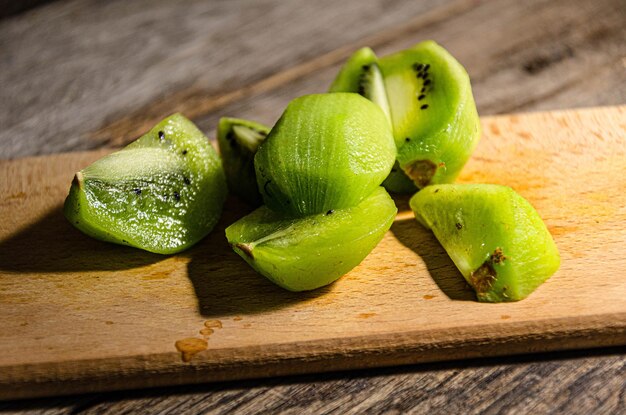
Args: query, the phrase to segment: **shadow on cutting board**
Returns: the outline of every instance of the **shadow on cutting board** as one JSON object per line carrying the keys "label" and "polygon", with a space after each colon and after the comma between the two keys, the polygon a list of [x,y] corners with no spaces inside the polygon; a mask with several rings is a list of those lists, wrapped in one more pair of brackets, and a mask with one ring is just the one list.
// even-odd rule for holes
{"label": "shadow on cutting board", "polygon": [[62,211],[62,205],[57,205],[37,221],[4,240],[0,241],[0,270],[22,273],[28,273],[47,272],[51,273],[81,271],[118,270],[140,267],[157,262],[167,257],[127,247],[98,241],[83,234],[72,226],[65,218]]}
{"label": "shadow on cutting board", "polygon": [[313,291],[296,293],[285,290],[272,283],[265,277],[257,273],[240,257],[231,248],[227,242],[224,233],[226,227],[247,214],[252,210],[231,197],[226,203],[220,222],[207,238],[185,253],[191,257],[188,267],[187,276],[193,285],[198,302],[199,312],[203,317],[219,317],[252,314],[285,307],[295,303],[303,303],[324,295],[332,290],[332,284]]}
{"label": "shadow on cutting board", "polygon": [[[252,314],[283,307],[296,302],[306,302],[332,290],[327,287],[307,293],[292,293],[276,286],[250,268],[229,246],[223,233],[227,226],[248,213],[249,209],[231,198],[225,206],[222,218],[214,230],[194,247],[175,256],[189,259],[185,264],[188,278],[192,282],[198,304],[198,313],[205,317]],[[62,212],[62,206],[58,205],[35,222],[0,242],[0,270],[23,274],[52,273],[64,273],[94,271],[118,271],[151,265],[172,257],[171,255],[160,255],[129,247],[99,241],[85,235],[68,223]]]}
{"label": "shadow on cutting board", "polygon": [[[444,249],[439,243],[431,232],[419,224],[414,218],[396,220],[390,230],[401,243],[416,253],[424,262],[432,278],[442,292],[452,300],[469,301],[477,301],[474,292],[464,279]],[[400,212],[410,210],[407,198],[403,196],[393,197]]]}

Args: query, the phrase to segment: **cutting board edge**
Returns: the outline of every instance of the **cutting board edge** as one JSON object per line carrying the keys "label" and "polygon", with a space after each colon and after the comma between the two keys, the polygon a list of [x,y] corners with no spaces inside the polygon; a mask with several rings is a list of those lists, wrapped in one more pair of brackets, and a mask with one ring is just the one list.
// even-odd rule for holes
{"label": "cutting board edge", "polygon": [[[261,348],[253,345],[242,349],[215,349],[202,352],[189,363],[181,363],[180,354],[174,352],[147,356],[141,355],[77,361],[71,363],[72,370],[67,371],[67,362],[14,365],[2,367],[0,374],[0,401],[110,391],[244,380],[395,366],[487,357],[498,357],[522,354],[626,345],[626,312],[575,317],[507,323],[506,329],[510,334],[503,334],[501,324],[454,327],[442,334],[440,330],[418,330],[392,334],[387,333],[341,339],[335,338],[283,344],[266,345]],[[23,380],[17,380],[11,374],[20,373],[26,375]],[[206,358],[208,353],[215,353],[214,359]],[[606,325],[607,319],[612,319],[614,324]]]}
{"label": "cutting board edge", "polygon": [[[581,113],[607,110],[621,112],[626,112],[626,103],[619,105],[604,105],[578,108],[574,107],[570,108],[539,111],[516,112],[505,114],[498,114],[483,116],[480,117],[481,124],[484,124],[497,121],[497,120],[520,116],[549,114],[551,116],[559,116],[570,113]],[[34,155],[16,158],[3,158],[0,154],[0,168],[13,163],[19,163],[27,161],[48,158],[52,156],[60,156],[86,154],[96,154],[100,153],[104,155],[122,148],[124,146],[107,146],[86,150],[73,151]],[[214,132],[206,133],[211,142],[215,142]]]}

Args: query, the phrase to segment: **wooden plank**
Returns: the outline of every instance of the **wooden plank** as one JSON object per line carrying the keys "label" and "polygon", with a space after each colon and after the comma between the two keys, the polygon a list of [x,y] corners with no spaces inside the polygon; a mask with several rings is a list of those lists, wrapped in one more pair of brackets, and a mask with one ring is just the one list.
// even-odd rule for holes
{"label": "wooden plank", "polygon": [[[3,158],[101,147],[109,137],[92,136],[98,129],[142,108],[161,101],[169,102],[168,114],[182,100],[194,102],[197,95],[220,96],[302,63],[427,11],[447,1],[439,0],[400,3],[380,15],[380,3],[346,0],[339,11],[334,0],[281,2],[276,0],[213,2],[198,0],[187,1],[184,6],[167,0],[140,0],[132,2],[89,2],[75,1],[59,2],[0,23],[0,104],[0,140],[3,144]],[[459,0],[469,8],[472,1]]]}
{"label": "wooden plank", "polygon": [[601,354],[593,350],[551,353],[540,359],[536,356],[497,358],[358,371],[354,372],[208,384],[77,396],[15,402],[0,402],[0,411],[24,414],[37,414],[45,411],[46,415],[74,414],[95,415],[105,413],[152,413],[167,414],[196,413],[226,414],[239,413],[297,414],[428,413],[513,413],[620,414],[626,411],[626,401],[620,393],[624,388],[623,380],[626,370],[618,349],[610,349]]}
{"label": "wooden plank", "polygon": [[[590,2],[535,0],[524,2],[512,0],[475,2],[471,0],[402,2],[383,10],[376,2],[345,1],[338,10],[336,2],[269,1],[225,5],[198,1],[188,2],[184,10],[168,0],[104,3],[61,2],[0,23],[0,85],[0,118],[3,158],[121,145],[169,113],[180,110],[197,121],[206,132],[213,132],[218,115],[225,113],[271,123],[278,117],[288,101],[300,94],[325,91],[342,60],[360,45],[372,45],[382,55],[431,37],[442,43],[466,66],[472,78],[479,112],[486,114],[625,103],[626,99],[626,73],[623,69],[626,52],[626,12],[620,0],[601,0]],[[278,22],[275,30],[267,30],[267,22]]]}
{"label": "wooden plank", "polygon": [[[517,2],[505,0],[496,2],[482,2],[474,8],[459,10],[444,16],[423,16],[401,28],[401,34],[387,38],[381,33],[352,46],[352,51],[362,45],[372,45],[380,56],[391,53],[428,38],[436,39],[452,52],[466,68],[471,78],[477,106],[481,115],[615,104],[626,103],[626,74],[624,70],[626,51],[626,24],[626,10],[619,2],[603,1],[594,2],[544,1]],[[195,115],[195,121],[210,134],[214,131],[219,117],[227,115],[257,120],[272,124],[290,100],[302,94],[315,93],[326,90],[338,70],[339,62],[324,69],[315,67],[315,72],[268,91],[249,95],[221,108],[214,108],[206,114]],[[135,124],[145,123],[143,129],[159,120],[156,116],[148,117],[145,107],[128,118],[122,126],[114,122],[98,132],[95,136],[104,137],[108,133],[112,144],[122,144],[131,138],[123,135],[124,128],[128,130]]]}
{"label": "wooden plank", "polygon": [[[328,288],[302,294],[284,292],[253,272],[229,249],[223,237],[223,226],[241,214],[241,207],[232,201],[219,228],[195,248],[178,256],[162,257],[94,241],[73,230],[58,211],[74,171],[100,156],[103,152],[68,154],[0,163],[2,194],[8,195],[0,204],[1,216],[13,218],[0,224],[0,320],[4,328],[0,336],[0,398],[11,398],[264,376],[584,347],[626,344],[625,260],[620,254],[626,241],[625,178],[626,156],[623,139],[626,128],[626,107],[485,118],[484,137],[460,181],[509,184],[534,204],[553,233],[562,255],[562,269],[526,300],[512,304],[478,304],[443,250],[429,233],[416,224],[402,199],[398,201],[401,211],[389,234],[361,265]],[[193,354],[189,339],[208,348]]]}

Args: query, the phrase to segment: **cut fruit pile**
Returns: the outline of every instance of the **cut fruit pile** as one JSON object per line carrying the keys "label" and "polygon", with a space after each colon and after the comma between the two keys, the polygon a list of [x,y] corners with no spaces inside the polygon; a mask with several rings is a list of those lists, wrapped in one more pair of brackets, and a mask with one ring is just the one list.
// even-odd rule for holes
{"label": "cut fruit pile", "polygon": [[480,136],[480,125],[467,72],[444,48],[429,40],[411,48],[379,59],[369,47],[358,50],[342,67],[328,93],[303,96],[292,101],[272,129],[252,121],[222,117],[216,133],[222,161],[204,136],[189,120],[178,114],[168,117],[141,138],[119,151],[99,160],[76,174],[65,204],[65,216],[80,230],[95,238],[164,254],[179,252],[195,244],[212,230],[219,219],[227,190],[258,209],[225,229],[228,243],[255,270],[283,288],[293,291],[312,290],[331,283],[358,265],[380,241],[393,222],[397,210],[386,189],[395,193],[416,193],[410,201],[418,221],[434,233],[470,285],[475,289],[480,302],[516,301],[528,295],[559,268],[559,255],[553,240],[534,208],[510,188],[492,185],[458,185],[452,184],[476,147]]}
{"label": "cut fruit pile", "polygon": [[476,146],[480,136],[480,124],[473,97],[469,77],[464,68],[444,49],[433,41],[427,41],[379,60],[370,48],[360,49],[347,61],[330,88],[330,92],[356,92],[376,102],[391,119],[395,142],[398,149],[397,164],[385,184],[389,191],[396,193],[411,193],[430,184],[451,183],[455,180]]}
{"label": "cut fruit pile", "polygon": [[284,288],[294,291],[311,290],[331,283],[359,264],[379,242],[390,227],[397,211],[392,199],[380,185],[389,173],[396,156],[396,149],[390,127],[386,117],[379,107],[359,95],[350,93],[334,93],[303,96],[291,102],[258,150],[254,161],[259,189],[266,204],[226,229],[226,237],[235,251],[257,271]]}

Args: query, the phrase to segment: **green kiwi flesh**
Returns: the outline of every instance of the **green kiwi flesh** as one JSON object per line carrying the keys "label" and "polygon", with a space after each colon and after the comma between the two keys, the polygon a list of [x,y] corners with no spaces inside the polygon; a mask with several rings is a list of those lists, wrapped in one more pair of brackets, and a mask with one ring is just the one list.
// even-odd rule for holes
{"label": "green kiwi flesh", "polygon": [[74,226],[86,234],[100,240],[131,246],[160,254],[170,254],[184,250],[197,242],[210,232],[218,221],[227,192],[226,181],[219,156],[202,132],[190,121],[180,114],[175,114],[163,120],[147,133],[121,150],[100,159],[76,174],[64,206],[64,214]]}
{"label": "green kiwi flesh", "polygon": [[432,231],[467,281],[475,290],[479,301],[488,302],[518,301],[526,297],[558,270],[560,263],[559,253],[553,239],[539,215],[530,203],[510,188],[505,186],[481,184],[443,184],[429,186],[418,192],[410,201],[410,205],[418,221]]}
{"label": "green kiwi flesh", "polygon": [[[328,92],[353,92],[358,93],[368,99],[380,106],[391,122],[391,112],[388,101],[383,78],[378,63],[378,59],[374,53],[370,48],[365,47],[356,51],[346,62],[340,70],[330,88]],[[389,192],[403,194],[410,194],[415,193],[417,189],[411,180],[405,175],[403,171],[396,162],[389,175],[382,184]]]}
{"label": "green kiwi flesh", "polygon": [[312,290],[329,284],[348,272],[360,263],[380,241],[393,222],[397,210],[393,201],[382,187],[378,187],[359,204],[349,208],[330,210],[326,212],[302,217],[288,217],[263,206],[226,228],[226,237],[235,251],[258,272],[285,289],[292,291]]}
{"label": "green kiwi flesh", "polygon": [[433,41],[425,41],[411,48],[380,59],[379,63],[384,79],[386,92],[390,107],[395,141],[398,148],[398,161],[400,166],[419,189],[431,184],[450,183],[454,181],[469,158],[477,144],[480,136],[480,124],[472,93],[469,77],[460,63],[443,48]]}
{"label": "green kiwi flesh", "polygon": [[257,207],[262,204],[262,198],[257,186],[257,182],[254,167],[254,157],[260,144],[268,135],[270,128],[259,123],[241,119],[224,117],[220,119],[217,131],[217,139],[230,192],[236,195],[252,206]]}
{"label": "green kiwi flesh", "polygon": [[418,190],[414,183],[404,172],[400,167],[397,161],[392,168],[390,173],[382,184],[390,193],[399,194],[414,194]]}
{"label": "green kiwi flesh", "polygon": [[277,123],[272,129],[266,140],[262,142],[255,157],[255,167],[258,187],[268,207],[279,212],[297,215],[310,215],[357,205],[382,183],[389,173],[395,160],[396,152],[390,125],[381,109],[370,101],[354,93],[331,93],[302,96],[290,103]]}
{"label": "green kiwi flesh", "polygon": [[378,105],[391,123],[391,116],[384,85],[383,77],[377,62],[377,58],[373,51],[369,48],[362,48],[354,53],[344,65],[331,86],[328,92],[352,92],[357,93]]}

